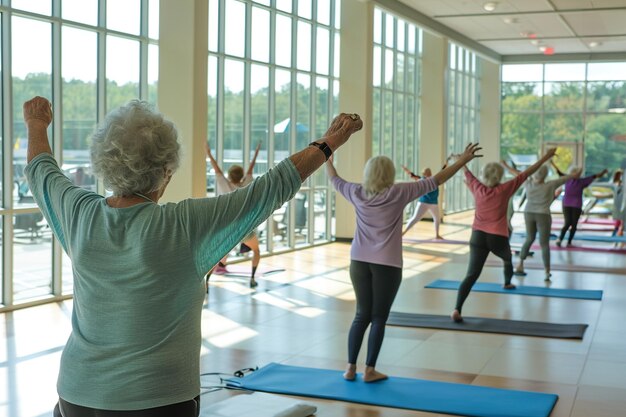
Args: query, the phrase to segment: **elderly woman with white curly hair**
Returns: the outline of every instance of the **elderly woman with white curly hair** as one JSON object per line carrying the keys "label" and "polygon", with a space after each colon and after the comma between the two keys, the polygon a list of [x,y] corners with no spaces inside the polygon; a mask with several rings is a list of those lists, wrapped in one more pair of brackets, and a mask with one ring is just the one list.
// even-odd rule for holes
{"label": "elderly woman with white curly hair", "polygon": [[179,164],[180,147],[175,126],[144,102],[135,100],[109,114],[93,136],[91,154],[94,171],[114,195],[105,197],[76,186],[63,174],[54,158],[48,141],[47,128],[53,119],[50,101],[40,96],[24,103],[24,119],[28,130],[27,175],[33,195],[61,245],[72,261],[74,280],[74,298],[71,333],[62,354],[57,386],[60,399],[54,411],[55,417],[95,416],[114,417],[131,415],[145,417],[168,416],[190,417],[199,415],[201,317],[202,305],[205,297],[204,274],[249,233],[296,193],[302,182],[327,160],[331,153],[363,126],[358,115],[341,114],[335,118],[325,136],[304,150],[289,157],[248,186],[217,198],[186,199],[178,203],[158,204]]}
{"label": "elderly woman with white curly hair", "polygon": [[526,239],[521,249],[519,263],[515,270],[515,275],[527,275],[524,271],[524,261],[528,256],[530,248],[538,233],[545,273],[545,281],[550,281],[551,273],[549,240],[551,231],[552,219],[550,207],[555,198],[555,192],[564,184],[571,179],[580,177],[580,172],[575,172],[569,175],[562,176],[553,180],[545,181],[548,174],[548,166],[542,165],[535,174],[524,183],[524,187],[526,195],[526,205],[524,211],[524,215],[526,230]]}
{"label": "elderly woman with white curly hair", "polygon": [[507,215],[507,208],[509,200],[526,179],[536,171],[548,160],[554,156],[556,148],[550,148],[542,158],[511,180],[501,184],[504,169],[500,163],[494,162],[487,163],[482,170],[483,182],[479,181],[466,166],[465,169],[466,184],[475,199],[475,213],[470,241],[470,257],[466,275],[458,290],[456,306],[451,315],[452,321],[462,322],[461,309],[474,284],[478,280],[485,262],[490,252],[501,258],[504,262],[504,289],[515,289],[511,281],[513,275],[512,256],[509,241],[509,231]]}
{"label": "elderly woman with white curly hair", "polygon": [[354,206],[356,213],[356,229],[351,248],[350,278],[356,295],[357,311],[349,332],[348,341],[348,362],[344,378],[353,381],[356,377],[356,363],[366,329],[370,327],[366,365],[363,377],[364,382],[372,382],[387,378],[385,374],[379,372],[374,368],[383,342],[386,322],[393,302],[400,286],[402,278],[402,232],[404,207],[410,202],[425,194],[433,191],[450,178],[464,165],[479,155],[475,155],[481,148],[476,144],[469,144],[455,163],[445,168],[436,174],[417,181],[394,184],[395,178],[395,168],[393,162],[387,156],[377,156],[368,160],[365,166],[362,184],[348,182],[338,176],[331,159],[326,165],[328,174],[335,189]]}

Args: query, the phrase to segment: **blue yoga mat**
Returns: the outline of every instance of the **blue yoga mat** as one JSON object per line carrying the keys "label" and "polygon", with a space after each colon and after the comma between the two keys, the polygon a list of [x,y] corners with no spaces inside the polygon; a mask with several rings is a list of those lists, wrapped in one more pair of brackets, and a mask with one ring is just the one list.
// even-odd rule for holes
{"label": "blue yoga mat", "polygon": [[364,383],[359,375],[355,381],[347,381],[343,379],[341,371],[292,366],[272,363],[242,378],[228,380],[229,385],[250,390],[344,401],[380,406],[475,417],[548,417],[559,396],[551,394],[493,388],[480,386],[395,377],[373,383]]}
{"label": "blue yoga mat", "polygon": [[[626,243],[626,236],[616,236],[600,235],[584,234],[576,233],[573,240],[586,241],[604,242],[611,243]],[[522,232],[517,233],[513,233],[516,235],[525,238],[527,233]],[[557,235],[551,233],[550,240],[557,240]],[[565,234],[565,238],[569,237],[569,232]]]}
{"label": "blue yoga mat", "polygon": [[[480,292],[503,293],[513,295],[525,295],[549,297],[578,299],[595,300],[602,300],[603,290],[560,289],[556,288],[529,286],[518,286],[514,289],[508,290],[502,288],[502,284],[494,283],[486,283],[476,282],[472,288],[472,291]],[[458,290],[461,281],[445,280],[436,280],[425,286],[427,288]]]}

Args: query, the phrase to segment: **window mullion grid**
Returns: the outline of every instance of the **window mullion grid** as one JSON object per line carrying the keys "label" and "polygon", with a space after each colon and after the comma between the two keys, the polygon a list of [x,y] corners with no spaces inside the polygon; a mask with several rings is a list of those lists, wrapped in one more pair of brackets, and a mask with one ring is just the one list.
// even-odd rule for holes
{"label": "window mullion grid", "polygon": [[[55,120],[52,126],[52,138],[53,154],[62,167],[63,161],[62,141],[63,115],[62,101],[61,60],[62,49],[61,38],[61,25],[59,20],[53,20],[52,26],[52,105],[55,110],[54,115]],[[52,239],[52,277],[51,288],[53,296],[60,296],[62,293],[62,249],[57,239]],[[60,17],[61,11],[61,5],[59,1],[53,1],[53,16]]]}
{"label": "window mullion grid", "polygon": [[243,146],[243,156],[242,160],[244,169],[248,166],[250,160],[251,138],[251,34],[252,12],[252,6],[248,1],[245,5],[246,14],[245,17],[245,26],[244,79],[244,93],[243,97],[244,101],[243,118],[243,137],[244,141]]}
{"label": "window mullion grid", "polygon": [[11,306],[13,302],[13,194],[13,165],[12,161],[13,155],[13,149],[11,141],[6,139],[14,137],[13,130],[12,80],[11,47],[11,14],[2,12],[1,16],[2,30],[2,62],[3,66],[2,77],[2,100],[3,104],[2,121],[2,144],[3,172],[2,205],[5,210],[2,216],[2,254],[3,258],[2,267],[2,282],[3,290],[1,303],[5,306]]}
{"label": "window mullion grid", "polygon": [[[273,127],[275,124],[275,98],[276,94],[275,87],[275,77],[276,67],[275,62],[276,52],[276,11],[273,7],[270,12],[270,38],[269,59],[268,114],[268,134],[267,157],[267,163],[268,169],[274,166],[275,136]],[[267,221],[266,232],[267,230],[267,251],[273,254],[274,246],[274,240],[273,219],[271,216]],[[274,8],[274,2],[272,4]]]}
{"label": "window mullion grid", "polygon": [[149,4],[149,0],[141,0],[140,13],[140,76],[139,89],[140,99],[147,100],[149,95],[148,86],[148,55],[149,51],[148,34]]}

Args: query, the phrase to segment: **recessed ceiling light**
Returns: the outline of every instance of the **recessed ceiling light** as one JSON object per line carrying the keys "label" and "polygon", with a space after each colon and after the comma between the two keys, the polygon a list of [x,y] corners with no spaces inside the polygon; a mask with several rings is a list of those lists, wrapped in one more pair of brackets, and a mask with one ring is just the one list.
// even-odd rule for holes
{"label": "recessed ceiling light", "polygon": [[531,39],[530,42],[532,45],[538,46],[541,42],[540,40],[536,39]]}
{"label": "recessed ceiling light", "polygon": [[487,2],[483,4],[483,9],[486,11],[491,12],[495,10],[498,4],[498,2]]}
{"label": "recessed ceiling light", "polygon": [[519,19],[515,17],[507,17],[503,18],[504,23],[509,24],[514,24],[519,22]]}
{"label": "recessed ceiling light", "polygon": [[588,43],[588,46],[592,48],[594,48],[601,45],[603,43],[596,41],[592,41]]}
{"label": "recessed ceiling light", "polygon": [[539,48],[541,52],[543,52],[544,55],[553,55],[554,53],[555,52],[553,47],[549,46],[540,46]]}

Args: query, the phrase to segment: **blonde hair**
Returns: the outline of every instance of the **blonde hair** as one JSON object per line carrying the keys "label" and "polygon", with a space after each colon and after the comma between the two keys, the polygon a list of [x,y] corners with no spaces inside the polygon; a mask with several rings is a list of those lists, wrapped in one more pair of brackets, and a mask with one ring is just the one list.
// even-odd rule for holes
{"label": "blonde hair", "polygon": [[395,168],[394,164],[390,158],[381,155],[381,156],[372,157],[367,162],[364,169],[364,175],[363,186],[369,198],[379,193],[393,185],[395,178]]}
{"label": "blonde hair", "polygon": [[493,187],[497,186],[500,182],[504,174],[504,170],[501,164],[496,162],[489,162],[483,167],[482,172],[483,183],[489,187]]}
{"label": "blonde hair", "polygon": [[533,175],[533,180],[538,183],[540,183],[544,181],[547,176],[548,172],[548,168],[545,164],[539,167],[539,168]]}
{"label": "blonde hair", "polygon": [[231,166],[230,166],[227,172],[229,181],[234,184],[236,185],[240,183],[244,176],[243,168],[241,166],[237,165],[233,165]]}

